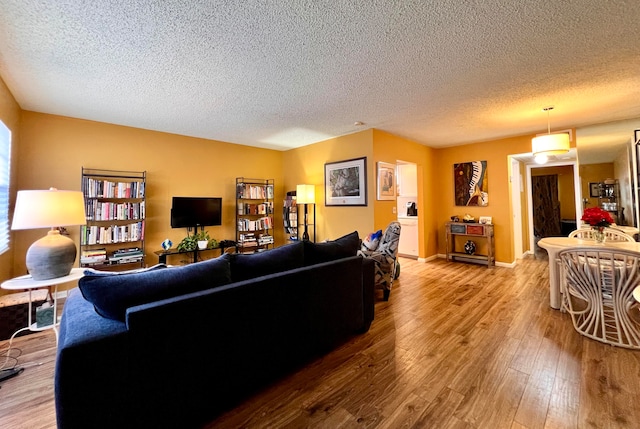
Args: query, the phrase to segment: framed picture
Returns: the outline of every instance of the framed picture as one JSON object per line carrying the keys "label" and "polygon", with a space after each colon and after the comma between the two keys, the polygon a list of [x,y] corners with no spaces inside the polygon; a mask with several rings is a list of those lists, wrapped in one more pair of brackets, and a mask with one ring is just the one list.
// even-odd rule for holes
{"label": "framed picture", "polygon": [[589,183],[590,197],[594,198],[598,198],[600,195],[599,187],[599,183],[597,182],[591,182]]}
{"label": "framed picture", "polygon": [[325,206],[367,206],[367,188],[366,157],[328,163],[325,164]]}
{"label": "framed picture", "polygon": [[480,216],[479,219],[479,223],[482,224],[492,224],[492,217],[488,216]]}
{"label": "framed picture", "polygon": [[456,206],[488,206],[488,186],[487,161],[474,161],[454,164],[454,197]]}
{"label": "framed picture", "polygon": [[637,145],[639,143],[640,137],[640,129],[636,129],[635,131],[634,129],[634,141]]}
{"label": "framed picture", "polygon": [[376,182],[377,190],[377,200],[396,200],[396,166],[393,164],[382,162],[377,162],[377,178]]}

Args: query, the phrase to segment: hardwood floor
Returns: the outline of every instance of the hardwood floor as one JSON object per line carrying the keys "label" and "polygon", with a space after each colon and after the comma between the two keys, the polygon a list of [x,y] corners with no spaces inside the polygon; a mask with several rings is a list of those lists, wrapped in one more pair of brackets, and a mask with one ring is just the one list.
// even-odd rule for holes
{"label": "hardwood floor", "polygon": [[[640,352],[608,346],[579,335],[573,328],[569,316],[549,307],[547,261],[526,257],[514,269],[437,261],[423,263],[401,258],[401,275],[388,302],[377,301],[376,317],[369,331],[261,392],[209,424],[205,428],[341,428],[397,428],[401,427],[458,428],[640,428]],[[29,367],[18,377],[3,382],[0,391],[0,428],[55,428],[52,385],[55,339],[52,331],[21,337],[13,343],[23,351],[19,363],[39,362],[43,365]],[[6,342],[1,342],[0,350],[6,349]]]}

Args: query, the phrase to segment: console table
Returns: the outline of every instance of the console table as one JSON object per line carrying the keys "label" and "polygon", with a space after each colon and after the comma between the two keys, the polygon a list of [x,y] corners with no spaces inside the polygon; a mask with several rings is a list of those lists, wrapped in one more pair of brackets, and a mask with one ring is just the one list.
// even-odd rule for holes
{"label": "console table", "polygon": [[[472,262],[485,264],[489,267],[495,265],[494,228],[492,224],[469,223],[451,222],[445,223],[446,231],[446,261],[452,261],[456,259],[465,260],[468,262]],[[458,251],[456,247],[456,236],[464,236],[478,238],[486,240],[487,248],[486,254],[469,254],[465,252]]]}

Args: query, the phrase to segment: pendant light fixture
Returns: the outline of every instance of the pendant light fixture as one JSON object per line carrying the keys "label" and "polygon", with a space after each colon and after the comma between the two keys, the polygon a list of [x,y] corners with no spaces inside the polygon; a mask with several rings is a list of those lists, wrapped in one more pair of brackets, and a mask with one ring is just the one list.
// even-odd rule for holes
{"label": "pendant light fixture", "polygon": [[557,155],[568,152],[570,149],[570,144],[569,135],[566,133],[551,134],[550,129],[550,122],[549,118],[550,112],[555,107],[551,106],[543,108],[543,111],[546,111],[548,116],[548,134],[535,137],[532,140],[532,150],[534,157],[540,157],[544,156]]}

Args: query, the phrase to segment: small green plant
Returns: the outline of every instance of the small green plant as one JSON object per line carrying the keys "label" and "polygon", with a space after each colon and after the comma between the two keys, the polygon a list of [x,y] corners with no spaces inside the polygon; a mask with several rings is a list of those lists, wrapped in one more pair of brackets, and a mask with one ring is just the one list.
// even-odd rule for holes
{"label": "small green plant", "polygon": [[204,230],[197,231],[194,235],[194,236],[196,239],[196,241],[209,241],[210,239],[210,237],[207,231],[203,229]]}
{"label": "small green plant", "polygon": [[178,244],[177,249],[179,251],[192,251],[196,249],[197,247],[197,241],[196,235],[193,235],[183,238],[182,241]]}
{"label": "small green plant", "polygon": [[208,233],[208,232],[204,230],[199,230],[201,231],[196,231],[193,235],[189,235],[181,240],[176,249],[179,251],[194,251],[198,246],[198,241],[207,241],[207,249],[215,248],[218,246],[218,242],[215,238],[211,238]]}

